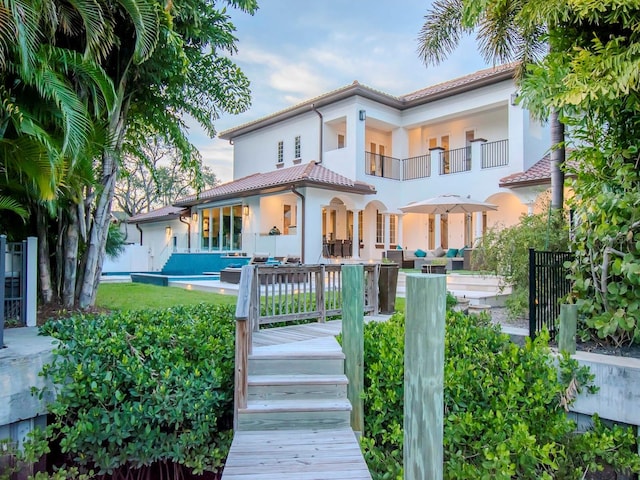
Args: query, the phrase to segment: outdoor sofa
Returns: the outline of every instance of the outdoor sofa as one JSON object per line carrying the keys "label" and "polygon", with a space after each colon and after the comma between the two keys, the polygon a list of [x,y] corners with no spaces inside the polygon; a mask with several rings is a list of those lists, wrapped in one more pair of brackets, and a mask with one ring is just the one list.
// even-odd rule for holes
{"label": "outdoor sofa", "polygon": [[434,250],[429,252],[419,249],[412,253],[410,250],[387,250],[384,256],[390,260],[398,264],[403,268],[411,268],[421,270],[423,265],[431,265],[435,259],[446,258],[446,267],[448,271],[459,270],[463,269],[464,263],[464,253],[467,248],[457,249],[452,249],[445,250],[439,247]]}

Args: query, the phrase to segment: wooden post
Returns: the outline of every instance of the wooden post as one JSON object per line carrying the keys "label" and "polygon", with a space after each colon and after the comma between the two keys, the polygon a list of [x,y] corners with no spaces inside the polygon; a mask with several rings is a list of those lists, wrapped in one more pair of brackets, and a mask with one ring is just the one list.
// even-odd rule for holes
{"label": "wooden post", "polygon": [[561,352],[567,351],[570,355],[576,353],[576,342],[577,322],[578,306],[574,304],[560,304],[560,318],[558,338],[558,347]]}
{"label": "wooden post", "polygon": [[404,479],[409,480],[421,479],[442,480],[443,476],[443,407],[445,320],[446,302],[446,275],[431,275],[409,274],[406,278],[407,283],[405,333],[404,454]]}
{"label": "wooden post", "polygon": [[253,294],[254,266],[247,265],[242,267],[241,277],[236,308],[235,369],[234,384],[234,431],[237,427],[238,415],[238,409],[246,408],[247,404],[248,380],[248,357],[252,349],[252,319],[254,307],[252,303]]}
{"label": "wooden post", "polygon": [[364,429],[364,407],[362,395],[364,380],[364,347],[363,330],[364,308],[364,269],[362,265],[342,265],[342,296],[343,300],[342,317],[343,351],[345,355],[345,373],[348,379],[347,396],[352,405],[351,418],[351,426],[354,431],[362,433]]}

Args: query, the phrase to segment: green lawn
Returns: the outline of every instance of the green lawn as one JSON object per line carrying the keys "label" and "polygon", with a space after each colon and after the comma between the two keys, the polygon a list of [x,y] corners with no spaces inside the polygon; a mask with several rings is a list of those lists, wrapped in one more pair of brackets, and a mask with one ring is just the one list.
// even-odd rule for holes
{"label": "green lawn", "polygon": [[185,289],[174,287],[166,287],[137,283],[107,283],[99,285],[96,303],[96,307],[112,310],[140,310],[149,308],[160,309],[180,305],[190,305],[202,303],[227,304],[236,305],[237,296],[233,295],[226,295]]}

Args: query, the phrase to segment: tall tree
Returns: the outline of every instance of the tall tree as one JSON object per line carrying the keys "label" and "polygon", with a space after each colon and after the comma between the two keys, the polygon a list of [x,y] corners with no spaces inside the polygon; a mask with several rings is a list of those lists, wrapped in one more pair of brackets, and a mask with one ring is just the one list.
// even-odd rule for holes
{"label": "tall tree", "polygon": [[119,41],[106,61],[105,67],[117,88],[117,104],[108,117],[108,130],[113,141],[111,149],[102,156],[96,169],[99,173],[99,187],[86,195],[93,202],[85,202],[84,215],[78,222],[87,226],[87,247],[80,263],[78,301],[81,309],[94,304],[104,256],[110,214],[120,162],[119,154],[131,144],[140,145],[139,138],[158,136],[181,153],[182,166],[198,174],[200,163],[187,137],[183,119],[188,114],[201,124],[211,136],[215,134],[214,123],[222,111],[237,113],[247,108],[249,104],[248,80],[227,56],[235,51],[234,28],[224,6],[232,6],[253,14],[257,7],[256,0],[230,0],[223,2],[212,0],[187,0],[177,3],[145,2],[138,0],[150,12],[159,13],[160,25],[156,44],[151,42],[145,56],[136,56],[136,49],[140,37],[130,35],[139,25],[118,23],[114,31]]}
{"label": "tall tree", "polygon": [[[557,25],[557,18],[550,16],[543,18],[534,13],[539,6],[539,2],[509,0],[505,1],[493,0],[436,0],[426,15],[419,37],[419,53],[426,65],[439,63],[458,46],[462,36],[475,33],[481,54],[487,62],[502,62],[519,61],[518,78],[522,77],[527,65],[538,60],[544,56],[547,50],[547,31]],[[562,209],[564,201],[564,178],[563,167],[565,159],[564,137],[564,127],[556,110],[550,112],[551,136],[551,166],[552,208]]]}
{"label": "tall tree", "polygon": [[182,197],[195,193],[199,187],[206,188],[211,188],[219,183],[211,167],[203,164],[198,171],[202,181],[200,185],[195,185],[194,172],[181,168],[179,153],[173,148],[166,147],[161,141],[155,139],[140,147],[140,151],[144,154],[145,161],[141,162],[139,158],[131,155],[125,155],[119,177],[116,183],[115,199],[118,209],[131,216],[164,206],[169,205]]}

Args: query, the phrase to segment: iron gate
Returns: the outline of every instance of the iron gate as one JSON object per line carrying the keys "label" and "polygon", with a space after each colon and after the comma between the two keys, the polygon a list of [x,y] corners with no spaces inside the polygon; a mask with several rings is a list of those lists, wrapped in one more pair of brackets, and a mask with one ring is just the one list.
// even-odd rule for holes
{"label": "iron gate", "polygon": [[568,295],[571,289],[571,283],[568,279],[569,269],[564,266],[565,262],[573,260],[573,252],[559,252],[537,251],[529,248],[529,334],[532,339],[544,328],[548,330],[552,339],[556,334],[556,320],[560,314],[560,300]]}
{"label": "iron gate", "polygon": [[26,283],[27,241],[17,242],[6,242],[6,236],[2,235],[0,238],[0,348],[4,347],[4,330],[5,324],[9,322],[16,325],[26,325]]}

